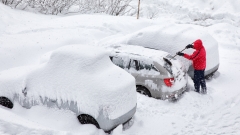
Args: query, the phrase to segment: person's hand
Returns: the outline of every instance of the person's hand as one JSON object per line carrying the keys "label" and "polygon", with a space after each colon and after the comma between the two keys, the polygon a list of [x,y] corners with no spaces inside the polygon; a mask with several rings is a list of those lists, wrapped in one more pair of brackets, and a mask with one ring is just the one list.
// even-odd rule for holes
{"label": "person's hand", "polygon": [[180,56],[183,56],[185,54],[183,53],[179,52],[175,53]]}
{"label": "person's hand", "polygon": [[185,47],[186,49],[193,48],[193,46],[194,45],[190,44]]}

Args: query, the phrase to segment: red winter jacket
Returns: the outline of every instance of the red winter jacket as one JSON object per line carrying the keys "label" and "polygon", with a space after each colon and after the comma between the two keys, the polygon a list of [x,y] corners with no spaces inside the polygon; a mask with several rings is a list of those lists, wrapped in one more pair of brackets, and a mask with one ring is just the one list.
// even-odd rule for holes
{"label": "red winter jacket", "polygon": [[192,55],[184,54],[184,57],[188,59],[193,61],[193,66],[195,70],[204,70],[206,67],[206,52],[201,40],[199,39],[195,41],[193,47],[193,49],[196,49],[193,53]]}

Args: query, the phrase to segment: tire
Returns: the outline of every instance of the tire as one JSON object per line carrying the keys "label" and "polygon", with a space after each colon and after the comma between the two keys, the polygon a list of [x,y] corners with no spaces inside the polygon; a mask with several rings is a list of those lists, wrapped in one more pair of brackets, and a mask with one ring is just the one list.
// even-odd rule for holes
{"label": "tire", "polygon": [[137,86],[137,92],[146,96],[151,97],[151,94],[148,89],[142,86]]}
{"label": "tire", "polygon": [[4,97],[0,97],[0,105],[1,105],[10,109],[14,108],[13,107],[13,104],[8,98]]}
{"label": "tire", "polygon": [[92,116],[86,114],[82,114],[78,116],[78,119],[81,124],[91,124],[95,125],[99,130],[100,128],[100,127],[98,123]]}

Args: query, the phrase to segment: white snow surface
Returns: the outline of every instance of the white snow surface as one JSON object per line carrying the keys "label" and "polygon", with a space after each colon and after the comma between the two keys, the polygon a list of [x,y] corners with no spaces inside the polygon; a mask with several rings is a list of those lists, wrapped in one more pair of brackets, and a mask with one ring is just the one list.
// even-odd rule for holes
{"label": "white snow surface", "polygon": [[[0,71],[8,70],[17,66],[21,66],[34,65],[40,61],[42,55],[59,47],[75,43],[80,44],[96,44],[116,39],[125,35],[133,33],[150,26],[173,24],[182,24],[192,26],[193,24],[200,29],[206,31],[218,42],[219,50],[219,59],[220,67],[211,80],[207,81],[208,95],[201,95],[193,91],[194,87],[192,80],[188,78],[188,90],[178,102],[169,102],[146,97],[139,94],[137,96],[137,111],[135,115],[133,125],[126,130],[122,130],[121,124],[111,135],[156,135],[160,134],[173,135],[224,135],[240,135],[240,93],[239,89],[240,61],[239,55],[240,49],[240,15],[239,0],[197,0],[193,1],[189,0],[141,0],[141,14],[155,9],[159,12],[156,18],[150,19],[142,18],[147,16],[142,15],[138,21],[135,17],[115,17],[104,15],[85,15],[63,16],[56,16],[36,14],[9,8],[0,3]],[[103,131],[98,129],[91,125],[80,125],[73,112],[42,106],[37,106],[30,109],[22,108],[19,104],[15,103],[15,107],[11,110],[0,106],[0,135],[7,135],[19,134],[24,135],[75,135],[79,134],[84,135],[106,135]],[[13,70],[4,75],[12,74],[16,74],[16,79],[21,78],[22,70],[17,78],[17,73]],[[132,5],[138,5],[136,0]],[[183,41],[187,43],[192,41]],[[1,85],[0,93],[3,87]]]}
{"label": "white snow surface", "polygon": [[[240,10],[237,5],[240,5],[240,1],[238,0],[207,0],[209,1],[203,0],[196,0],[193,2],[190,0],[182,0],[178,1],[172,0],[142,0],[141,3],[141,10],[140,15],[144,17],[151,18],[164,18],[163,20],[167,19],[166,21],[170,20],[175,19],[177,23],[190,24],[195,24],[203,26],[208,26],[213,25],[217,23],[225,22],[238,27],[240,26]],[[132,4],[136,6],[137,6],[136,2]]]}

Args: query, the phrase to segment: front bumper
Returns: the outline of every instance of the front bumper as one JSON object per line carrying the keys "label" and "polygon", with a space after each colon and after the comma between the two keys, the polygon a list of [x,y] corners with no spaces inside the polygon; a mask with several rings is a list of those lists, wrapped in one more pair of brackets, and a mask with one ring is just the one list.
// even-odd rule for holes
{"label": "front bumper", "polygon": [[118,125],[127,123],[134,115],[136,111],[137,105],[136,103],[136,106],[129,111],[123,115],[115,119],[111,119],[107,118],[101,113],[97,119],[97,121],[99,124],[100,128],[104,130],[105,132],[109,132],[116,128]]}

